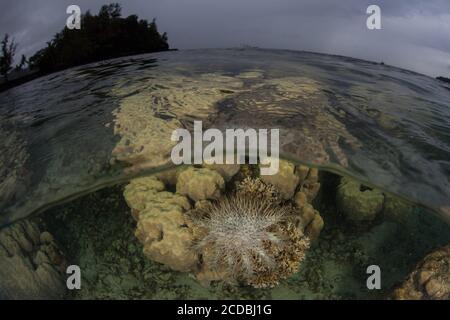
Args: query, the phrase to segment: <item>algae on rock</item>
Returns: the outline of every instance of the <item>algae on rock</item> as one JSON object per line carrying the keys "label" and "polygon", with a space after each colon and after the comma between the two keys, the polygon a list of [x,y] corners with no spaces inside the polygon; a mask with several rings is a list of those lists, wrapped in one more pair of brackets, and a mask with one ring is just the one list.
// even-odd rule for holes
{"label": "algae on rock", "polygon": [[374,220],[383,208],[384,196],[382,192],[376,189],[364,188],[359,182],[347,177],[343,177],[338,187],[336,195],[336,201],[339,211],[343,213],[348,220],[354,222],[362,222]]}

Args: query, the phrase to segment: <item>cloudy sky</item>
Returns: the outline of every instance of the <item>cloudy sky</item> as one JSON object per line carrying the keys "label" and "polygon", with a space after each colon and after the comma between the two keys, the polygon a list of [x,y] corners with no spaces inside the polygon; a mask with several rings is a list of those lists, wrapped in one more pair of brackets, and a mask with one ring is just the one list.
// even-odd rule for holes
{"label": "cloudy sky", "polygon": [[[151,19],[156,16],[160,30],[168,33],[171,47],[182,49],[190,48],[233,47],[247,45],[262,47],[304,50],[350,56],[375,61],[380,61],[433,76],[442,75],[450,77],[450,0],[225,0],[121,0],[123,16],[136,13],[141,18]],[[0,33],[10,33],[19,44],[18,57],[23,53],[28,56],[44,46],[46,41],[63,28],[67,18],[66,9],[69,4],[78,4],[83,12],[89,10],[95,14],[102,4],[109,3],[109,0],[1,0],[0,25]],[[382,12],[382,30],[368,30],[366,26],[366,9],[371,4],[380,5]]]}

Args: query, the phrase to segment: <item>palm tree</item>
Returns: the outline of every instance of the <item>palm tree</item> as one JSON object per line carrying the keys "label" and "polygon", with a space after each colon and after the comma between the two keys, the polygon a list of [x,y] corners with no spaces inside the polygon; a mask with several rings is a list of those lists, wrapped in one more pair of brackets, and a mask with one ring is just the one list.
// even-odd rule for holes
{"label": "palm tree", "polygon": [[16,51],[17,46],[13,39],[10,43],[9,38],[9,36],[10,35],[6,34],[1,42],[1,46],[0,67],[0,74],[4,76],[6,82],[7,80],[8,82],[8,74],[12,68],[13,59]]}

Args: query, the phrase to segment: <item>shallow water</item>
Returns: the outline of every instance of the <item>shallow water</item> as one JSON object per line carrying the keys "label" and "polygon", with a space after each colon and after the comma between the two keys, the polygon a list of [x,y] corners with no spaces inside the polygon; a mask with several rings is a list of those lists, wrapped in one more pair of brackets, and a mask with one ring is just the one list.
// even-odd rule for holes
{"label": "shallow water", "polygon": [[[302,52],[252,49],[198,50],[160,53],[122,58],[78,67],[44,77],[0,94],[0,229],[5,230],[17,220],[32,221],[52,234],[68,262],[79,265],[83,271],[83,290],[66,294],[65,298],[184,298],[324,299],[345,298],[386,298],[427,253],[450,242],[450,111],[450,91],[437,80],[408,71],[355,59]],[[194,120],[202,120],[204,129],[217,128],[223,131],[228,128],[280,129],[280,151],[282,158],[321,169],[320,192],[314,203],[326,225],[308,252],[300,270],[271,289],[261,289],[217,283],[205,288],[188,273],[181,273],[146,258],[135,236],[136,222],[123,197],[123,184],[135,177],[153,174],[173,167],[170,159],[172,130],[179,128],[192,129]],[[408,209],[406,213],[383,207],[375,220],[354,226],[336,204],[336,186],[326,186],[339,178],[330,172],[353,177],[365,186],[381,189],[384,207],[389,199],[402,200],[400,207]],[[372,264],[380,265],[383,271],[383,289],[375,291],[367,291],[365,267]],[[33,248],[28,251],[34,264],[43,264]],[[0,244],[7,239],[0,231]],[[9,255],[2,263],[11,263]],[[233,187],[227,182],[226,191]]]}
{"label": "shallow water", "polygon": [[0,94],[0,178],[0,225],[4,225],[67,200],[142,173],[157,170],[170,165],[170,135],[173,129],[180,127],[192,128],[192,120],[204,120],[204,127],[228,128],[243,127],[280,129],[281,155],[286,158],[352,176],[368,185],[376,186],[434,210],[448,220],[450,201],[450,107],[450,91],[432,78],[396,68],[348,58],[301,52],[251,49],[232,49],[228,50],[201,50],[160,53],[117,59],[74,68],[38,79]]}
{"label": "shallow water", "polygon": [[[149,260],[142,252],[142,246],[135,237],[136,222],[123,198],[123,186],[107,188],[80,198],[68,204],[58,206],[35,218],[55,237],[70,263],[79,265],[82,271],[82,290],[68,291],[65,299],[384,299],[389,297],[395,287],[399,285],[425,255],[436,248],[450,243],[450,229],[436,217],[418,208],[411,208],[409,212],[397,213],[360,226],[349,225],[334,205],[334,194],[325,182],[323,193],[315,202],[326,224],[319,238],[312,246],[301,265],[300,270],[273,288],[257,289],[246,286],[236,286],[216,281],[209,286],[201,285],[192,274],[174,271],[162,264]],[[367,265],[379,265],[382,271],[382,290],[368,290],[366,286]],[[334,175],[327,174],[321,178],[322,182],[335,180]]]}

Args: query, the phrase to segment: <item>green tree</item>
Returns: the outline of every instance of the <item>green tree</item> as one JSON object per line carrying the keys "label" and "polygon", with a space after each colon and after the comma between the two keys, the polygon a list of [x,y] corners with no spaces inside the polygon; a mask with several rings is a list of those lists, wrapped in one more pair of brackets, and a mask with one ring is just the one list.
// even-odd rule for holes
{"label": "green tree", "polygon": [[5,80],[8,81],[8,74],[11,70],[13,61],[17,46],[14,41],[14,40],[9,41],[9,36],[10,35],[6,34],[1,42],[1,46],[0,67],[0,74],[4,76]]}
{"label": "green tree", "polygon": [[71,30],[65,28],[54,36],[52,40],[47,43],[47,47],[39,51],[30,58],[30,68],[37,68],[43,73],[47,73],[78,65],[121,56],[167,50],[169,49],[167,34],[159,34],[155,19],[150,23],[146,20],[139,20],[138,15],[131,15],[125,18],[121,16],[121,8],[118,3],[103,5],[96,16],[87,11],[81,18],[81,30]]}
{"label": "green tree", "polygon": [[121,17],[121,12],[122,8],[121,8],[120,4],[116,3],[112,3],[112,4],[102,6],[99,12],[99,17],[109,19],[113,19]]}

